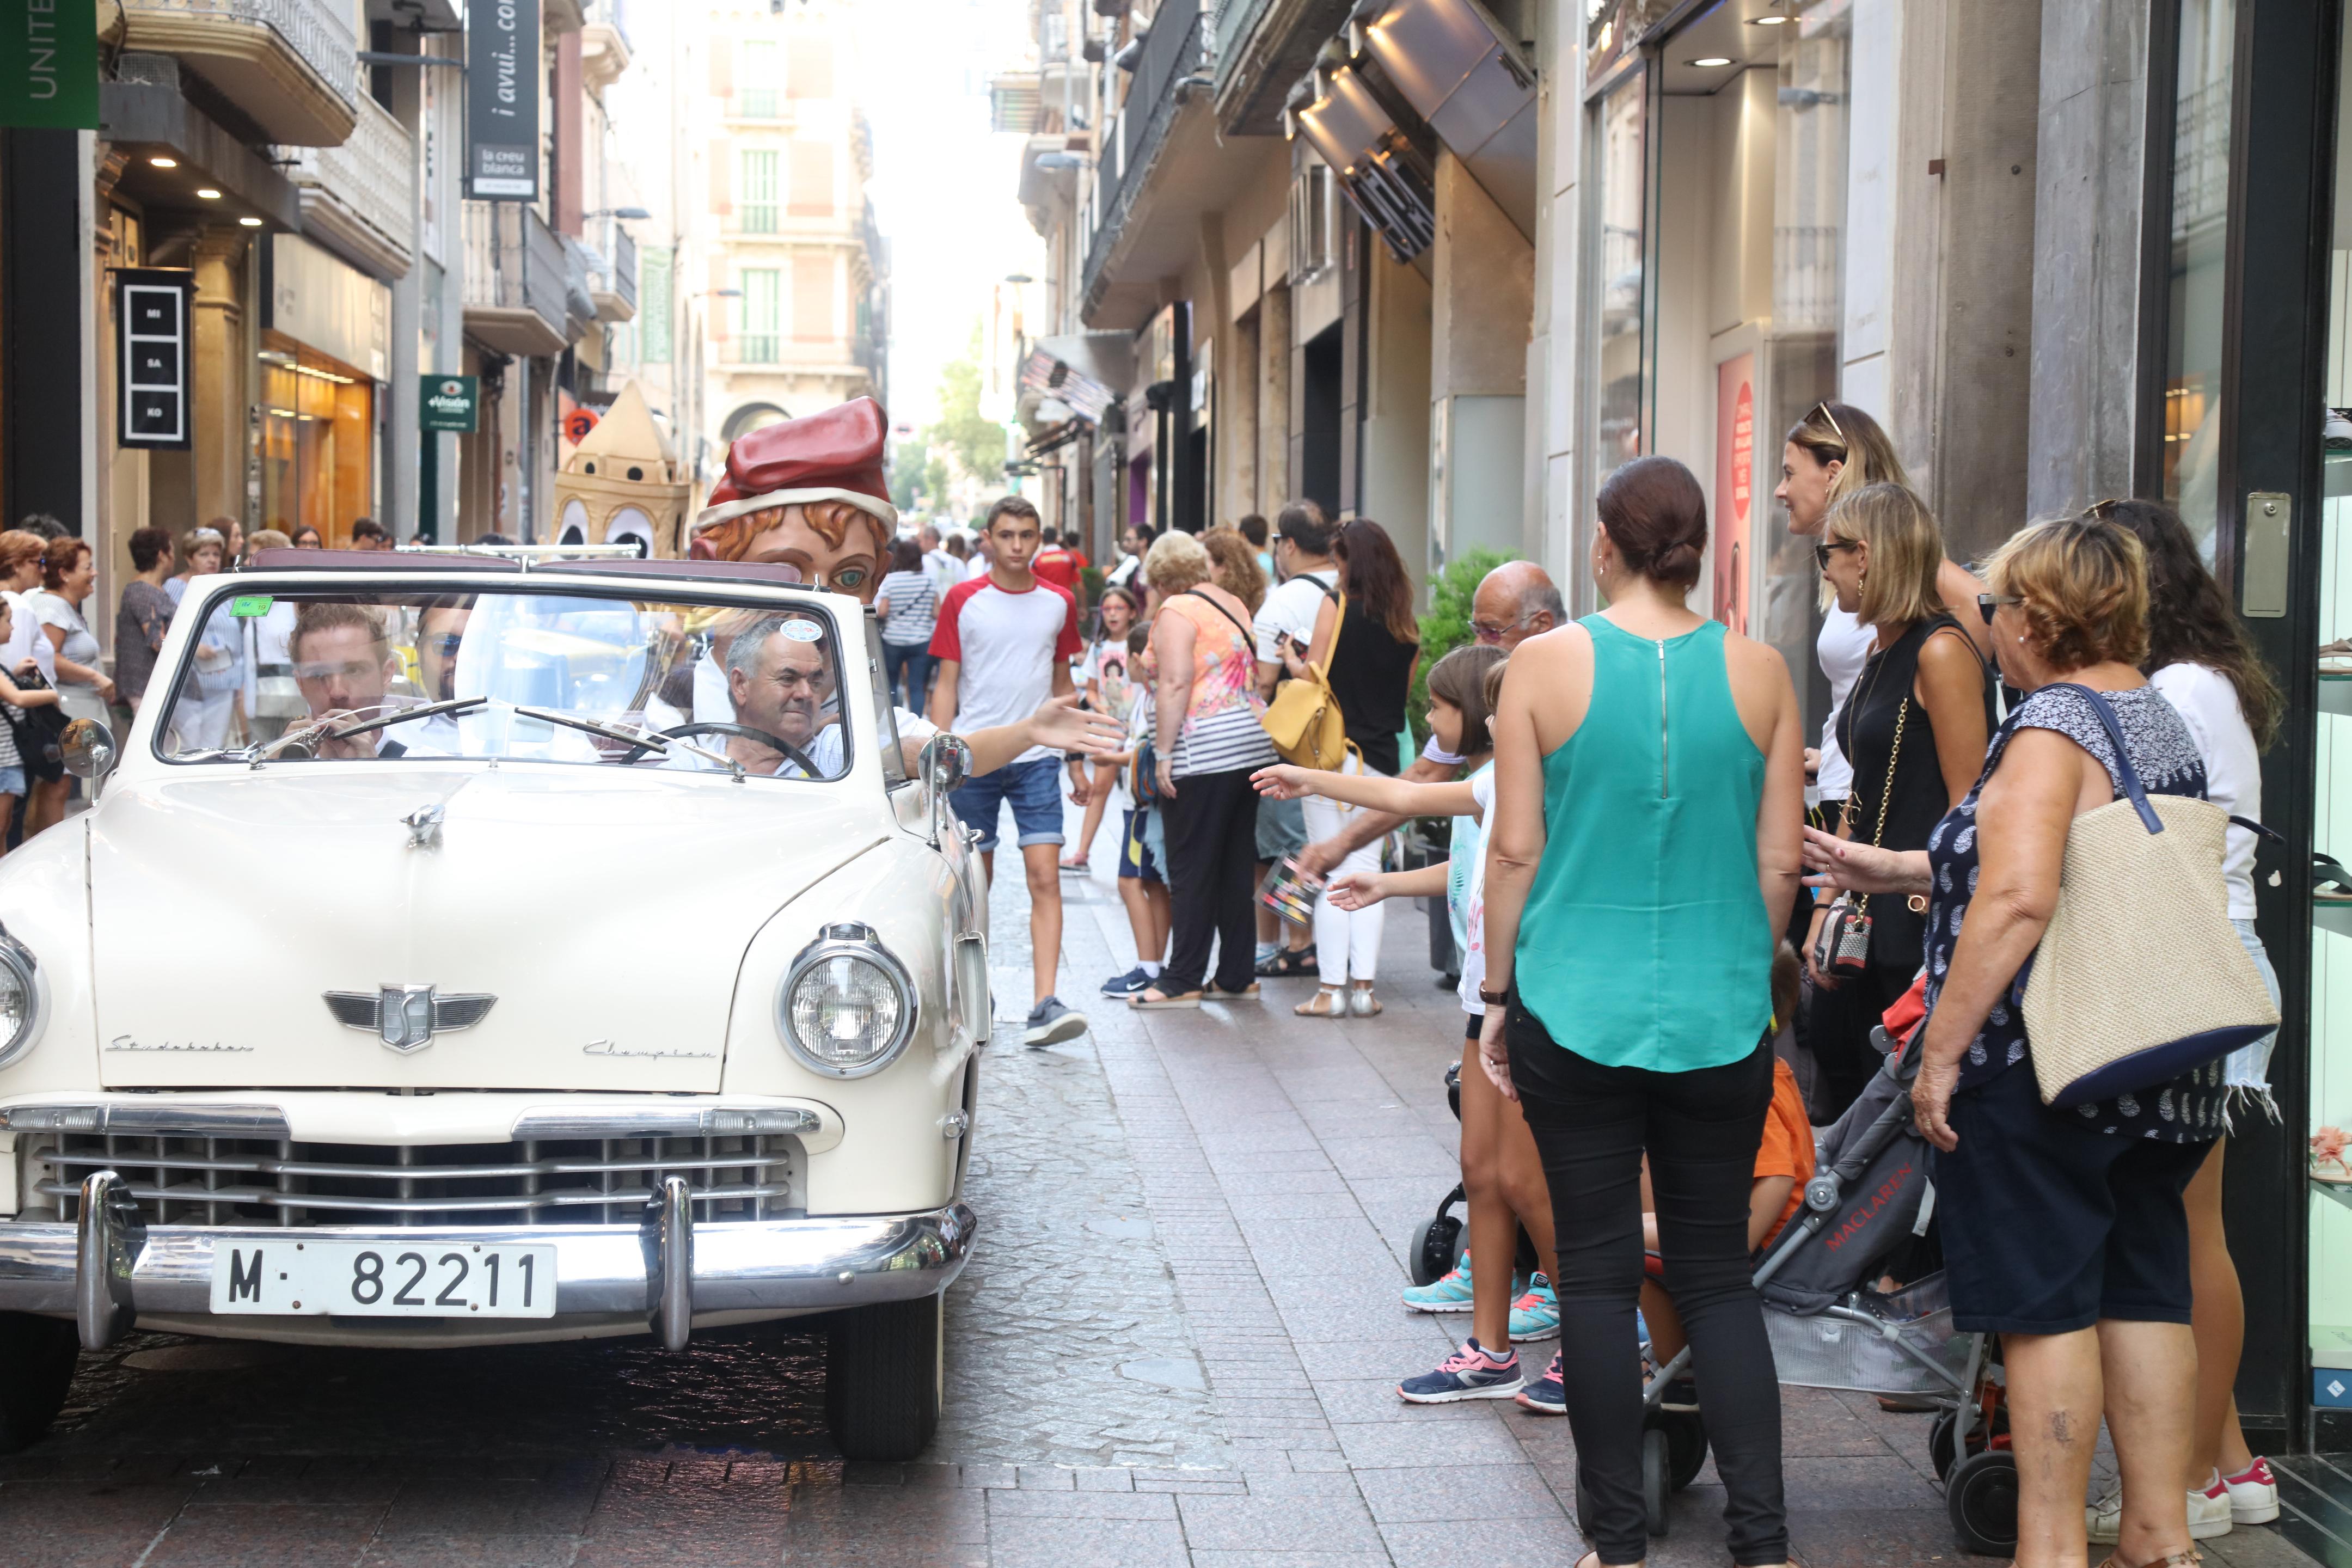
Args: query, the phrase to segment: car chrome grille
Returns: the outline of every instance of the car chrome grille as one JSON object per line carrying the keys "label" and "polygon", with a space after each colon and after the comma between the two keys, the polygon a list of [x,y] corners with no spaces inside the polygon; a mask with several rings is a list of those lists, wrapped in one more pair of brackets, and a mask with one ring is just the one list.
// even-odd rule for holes
{"label": "car chrome grille", "polygon": [[767,1218],[799,1206],[793,1193],[799,1140],[789,1135],[661,1137],[562,1140],[460,1145],[354,1145],[165,1133],[47,1135],[25,1159],[30,1186],[68,1219],[75,1217],[81,1181],[93,1170],[114,1169],[148,1224],[208,1226],[635,1224],[668,1175],[688,1181],[698,1220]]}

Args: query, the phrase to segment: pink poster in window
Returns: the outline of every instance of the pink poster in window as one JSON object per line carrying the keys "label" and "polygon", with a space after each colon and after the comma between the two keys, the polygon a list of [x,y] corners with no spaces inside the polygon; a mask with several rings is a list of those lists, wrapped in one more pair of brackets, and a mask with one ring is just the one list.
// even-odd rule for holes
{"label": "pink poster in window", "polygon": [[1743,353],[1718,365],[1717,453],[1713,543],[1713,616],[1736,633],[1748,631],[1749,562],[1755,466],[1753,353]]}

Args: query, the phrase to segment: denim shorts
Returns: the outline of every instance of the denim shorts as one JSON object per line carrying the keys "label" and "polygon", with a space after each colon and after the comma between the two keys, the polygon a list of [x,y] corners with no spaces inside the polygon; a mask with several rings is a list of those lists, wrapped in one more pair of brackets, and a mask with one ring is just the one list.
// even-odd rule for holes
{"label": "denim shorts", "polygon": [[1118,878],[1163,882],[1165,879],[1160,866],[1166,851],[1157,813],[1148,808],[1139,811],[1132,810],[1123,813],[1121,837],[1122,848],[1118,873]]}
{"label": "denim shorts", "polygon": [[998,847],[998,827],[1003,804],[1009,800],[1013,809],[1019,847],[1064,844],[1061,780],[1063,764],[1058,758],[1049,756],[1012,763],[992,773],[968,779],[950,795],[950,804],[960,820],[981,834],[977,848],[991,852]]}
{"label": "denim shorts", "polygon": [[1278,862],[1304,847],[1307,841],[1302,801],[1278,801],[1261,798],[1255,830],[1255,859],[1264,862]]}
{"label": "denim shorts", "polygon": [[27,784],[26,772],[21,766],[0,768],[0,795],[22,797],[27,793]]}

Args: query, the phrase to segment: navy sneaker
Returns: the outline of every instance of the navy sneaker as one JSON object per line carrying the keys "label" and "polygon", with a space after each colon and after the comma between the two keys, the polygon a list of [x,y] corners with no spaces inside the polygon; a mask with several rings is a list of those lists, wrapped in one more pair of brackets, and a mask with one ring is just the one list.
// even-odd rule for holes
{"label": "navy sneaker", "polygon": [[1124,997],[1144,990],[1152,983],[1152,977],[1146,974],[1141,966],[1138,965],[1127,972],[1105,981],[1100,987],[1101,994],[1108,996]]}
{"label": "navy sneaker", "polygon": [[1523,1408],[1538,1415],[1560,1415],[1565,1414],[1564,1383],[1561,1356],[1556,1352],[1543,1376],[1534,1384],[1527,1385],[1516,1395],[1516,1403]]}
{"label": "navy sneaker", "polygon": [[1071,1009],[1056,997],[1050,995],[1035,1006],[1025,1021],[1023,1044],[1031,1048],[1044,1047],[1074,1039],[1087,1031],[1087,1024],[1085,1016]]}
{"label": "navy sneaker", "polygon": [[1507,1350],[1500,1358],[1483,1349],[1474,1338],[1433,1372],[1405,1380],[1399,1387],[1400,1397],[1412,1404],[1439,1404],[1470,1399],[1509,1398],[1526,1386],[1516,1352]]}

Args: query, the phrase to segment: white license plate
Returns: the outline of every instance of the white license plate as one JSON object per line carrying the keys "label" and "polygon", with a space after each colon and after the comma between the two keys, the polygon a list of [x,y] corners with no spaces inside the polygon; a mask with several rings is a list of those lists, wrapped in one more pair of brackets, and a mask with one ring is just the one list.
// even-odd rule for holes
{"label": "white license plate", "polygon": [[215,1313],[454,1318],[546,1318],[555,1311],[556,1248],[546,1245],[495,1246],[457,1242],[347,1242],[270,1237],[226,1241],[215,1247],[211,1283],[211,1310]]}

